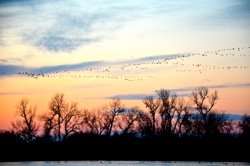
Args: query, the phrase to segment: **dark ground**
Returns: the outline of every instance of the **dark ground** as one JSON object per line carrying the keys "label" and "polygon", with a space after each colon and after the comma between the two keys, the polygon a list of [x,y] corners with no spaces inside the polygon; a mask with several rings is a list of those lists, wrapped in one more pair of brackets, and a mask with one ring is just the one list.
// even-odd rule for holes
{"label": "dark ground", "polygon": [[44,161],[67,160],[136,160],[179,161],[241,161],[250,162],[250,154],[249,156],[250,143],[249,139],[237,138],[223,138],[209,139],[187,138],[168,138],[158,137],[148,138],[120,137],[93,136],[79,135],[70,137],[68,140],[61,142],[53,142],[41,138],[29,144],[16,141],[15,139],[8,138],[8,140],[1,139],[0,145],[1,145],[0,155],[1,157],[0,161]]}

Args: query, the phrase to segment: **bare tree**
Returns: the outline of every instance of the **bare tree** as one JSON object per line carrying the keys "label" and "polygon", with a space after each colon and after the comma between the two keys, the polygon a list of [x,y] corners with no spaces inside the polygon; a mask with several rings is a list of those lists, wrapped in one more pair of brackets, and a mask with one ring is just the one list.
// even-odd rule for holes
{"label": "bare tree", "polygon": [[107,129],[107,124],[108,118],[107,114],[106,114],[102,111],[98,109],[96,110],[90,110],[92,111],[85,110],[83,111],[82,116],[81,130],[82,132],[86,132],[92,134],[102,135]]}
{"label": "bare tree", "polygon": [[177,134],[181,135],[184,130],[185,126],[187,131],[188,124],[190,128],[191,126],[191,122],[189,121],[190,115],[191,117],[190,110],[190,106],[188,102],[182,98],[177,98],[176,94],[171,94],[169,90],[163,89],[159,89],[161,90],[157,91],[158,98],[156,99],[155,100],[153,96],[149,96],[144,99],[143,102],[150,111],[150,115],[152,120],[152,125],[154,133],[155,133],[155,125],[157,124],[156,119],[157,111],[159,111],[161,127],[160,130],[163,134],[172,135],[177,133]]}
{"label": "bare tree", "polygon": [[120,115],[121,117],[120,121],[119,121],[118,125],[122,132],[122,134],[123,134],[127,135],[125,134],[133,133],[137,131],[138,123],[140,119],[140,113],[141,111],[136,107],[132,107],[134,108],[128,109],[125,111]]}
{"label": "bare tree", "polygon": [[154,97],[152,96],[148,96],[143,99],[143,103],[145,104],[146,108],[150,109],[149,110],[149,112],[151,116],[152,121],[152,125],[153,133],[155,133],[156,129],[156,113],[160,105],[160,100],[158,99],[154,99]]}
{"label": "bare tree", "polygon": [[52,114],[52,115],[56,115],[53,117],[58,119],[56,119],[56,124],[58,128],[56,129],[58,133],[57,134],[58,140],[61,141],[61,126],[63,122],[64,118],[63,120],[63,114],[66,112],[67,106],[66,102],[64,98],[64,94],[63,94],[58,93],[54,95],[49,103],[49,108]]}
{"label": "bare tree", "polygon": [[46,137],[50,137],[50,134],[53,129],[57,126],[57,122],[55,118],[56,114],[53,112],[47,112],[49,113],[45,113],[39,117],[41,121],[45,122],[44,123],[43,125],[44,135]]}
{"label": "bare tree", "polygon": [[36,114],[36,107],[29,107],[28,104],[28,100],[24,99],[23,98],[17,106],[17,115],[22,119],[19,119],[14,122],[12,122],[12,124],[14,131],[20,135],[22,139],[29,143],[30,142],[36,138],[36,135],[39,127],[38,126],[36,120],[35,122]]}
{"label": "bare tree", "polygon": [[81,114],[77,106],[77,103],[72,103],[71,105],[66,102],[63,94],[58,93],[54,95],[49,103],[49,111],[40,117],[41,120],[44,121],[44,132],[45,136],[49,136],[52,132],[54,132],[58,140],[59,141],[71,134],[78,131],[79,130]]}
{"label": "bare tree", "polygon": [[191,118],[190,120],[191,114],[191,107],[189,103],[183,98],[178,98],[177,101],[175,108],[176,110],[176,115],[174,123],[173,131],[179,135],[182,135],[183,133],[188,134],[189,131],[191,131],[192,125]]}
{"label": "bare tree", "polygon": [[145,136],[151,136],[155,134],[153,130],[151,129],[153,129],[152,125],[153,127],[152,121],[149,114],[145,112],[141,111],[137,112],[139,113],[138,126],[138,132],[142,137]]}
{"label": "bare tree", "polygon": [[205,122],[206,122],[208,113],[212,110],[218,99],[218,96],[217,91],[214,91],[214,93],[210,94],[208,88],[204,87],[199,87],[192,93],[193,101],[196,107],[196,109],[200,114]]}
{"label": "bare tree", "polygon": [[89,110],[85,109],[82,113],[82,118],[80,128],[81,132],[91,133],[93,134],[97,134],[95,127],[96,122],[96,118],[93,113],[93,111],[91,115],[91,112]]}
{"label": "bare tree", "polygon": [[81,123],[80,119],[81,121],[81,113],[78,108],[77,105],[77,103],[72,103],[66,110],[64,113],[63,117],[64,123],[63,122],[64,126],[64,138],[68,138],[66,137],[72,133],[78,132],[80,128],[81,127],[79,127]]}
{"label": "bare tree", "polygon": [[109,104],[108,110],[109,109],[106,113],[106,117],[107,117],[106,121],[107,131],[107,135],[111,135],[112,130],[115,120],[115,119],[117,116],[118,115],[124,111],[124,109],[122,105],[121,106],[121,102],[120,99],[119,99],[115,98],[117,99],[112,99],[110,103]]}
{"label": "bare tree", "polygon": [[160,89],[162,90],[157,91],[158,96],[161,103],[160,104],[159,111],[161,118],[161,129],[164,134],[172,134],[174,133],[173,126],[173,122],[176,112],[176,101],[177,97],[175,94],[173,95],[170,94],[170,91],[164,89]]}
{"label": "bare tree", "polygon": [[[197,131],[198,131],[201,133],[205,134],[209,132],[208,125],[208,116],[210,112],[212,112],[214,106],[215,106],[217,99],[218,101],[218,96],[217,91],[212,92],[214,93],[209,94],[209,92],[208,88],[204,87],[198,87],[192,94],[192,99],[195,105],[195,108],[201,116],[202,120],[203,121],[199,121],[199,118],[197,118],[196,127]],[[201,131],[203,130],[204,132]]]}

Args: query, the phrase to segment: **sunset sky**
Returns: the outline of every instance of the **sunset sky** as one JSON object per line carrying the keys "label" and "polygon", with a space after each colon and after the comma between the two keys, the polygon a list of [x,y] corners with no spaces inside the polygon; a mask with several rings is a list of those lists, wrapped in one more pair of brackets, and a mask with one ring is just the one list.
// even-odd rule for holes
{"label": "sunset sky", "polygon": [[64,93],[67,101],[76,101],[82,109],[100,107],[114,97],[119,97],[127,107],[137,105],[144,109],[141,100],[148,95],[154,95],[156,90],[163,88],[168,89],[182,96],[189,96],[194,89],[199,86],[207,86],[211,91],[218,90],[219,98],[216,109],[231,114],[239,114],[250,113],[250,0],[222,0],[218,1],[204,0],[171,0],[167,1],[157,0],[122,0],[116,1],[112,0],[94,0],[90,1],[74,0],[55,1],[51,0],[0,0],[0,129],[8,128],[15,117],[16,104],[23,98],[27,98],[31,105],[36,105],[38,114],[48,110],[48,102],[56,92]]}

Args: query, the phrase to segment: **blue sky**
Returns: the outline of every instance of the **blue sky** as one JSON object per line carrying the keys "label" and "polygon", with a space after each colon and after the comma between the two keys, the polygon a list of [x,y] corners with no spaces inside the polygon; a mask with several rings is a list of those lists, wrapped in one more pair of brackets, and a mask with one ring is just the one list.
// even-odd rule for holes
{"label": "blue sky", "polygon": [[[250,1],[246,0],[226,0],[216,1],[204,0],[200,1],[196,0],[187,1],[183,0],[177,1],[172,0],[170,1],[141,0],[127,1],[123,0],[119,1],[102,0],[86,1],[76,0],[58,1],[46,0],[42,1],[28,0],[15,1],[15,0],[8,1],[0,0],[0,48],[1,64],[15,64],[27,66],[38,66],[77,63],[94,60],[116,60],[164,54],[168,54],[214,49],[249,44],[250,28]],[[23,47],[23,50],[13,51],[7,51],[11,49],[15,50],[17,46]],[[49,58],[50,62],[40,60]]]}

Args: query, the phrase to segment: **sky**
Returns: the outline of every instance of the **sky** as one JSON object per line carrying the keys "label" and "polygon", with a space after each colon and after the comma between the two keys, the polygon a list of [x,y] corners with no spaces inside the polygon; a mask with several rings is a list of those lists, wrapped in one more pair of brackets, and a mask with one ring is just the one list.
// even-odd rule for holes
{"label": "sky", "polygon": [[131,1],[123,0],[116,1],[106,0],[94,0],[90,1],[74,0],[55,1],[51,0],[38,1],[34,0],[0,0],[0,129],[10,127],[10,121],[15,118],[16,104],[23,98],[27,98],[32,105],[36,105],[38,113],[42,113],[48,109],[48,102],[56,92],[64,93],[68,101],[77,101],[82,108],[92,108],[100,106],[113,97],[120,97],[128,106],[137,105],[143,107],[141,99],[148,95],[154,95],[156,90],[163,88],[171,90],[181,96],[189,96],[193,90],[199,86],[207,86],[211,91],[217,90],[220,96],[216,109],[229,113],[238,114],[250,113],[250,18],[250,0],[222,0],[218,1],[204,0],[171,0],[167,1],[155,0],[135,0]]}

